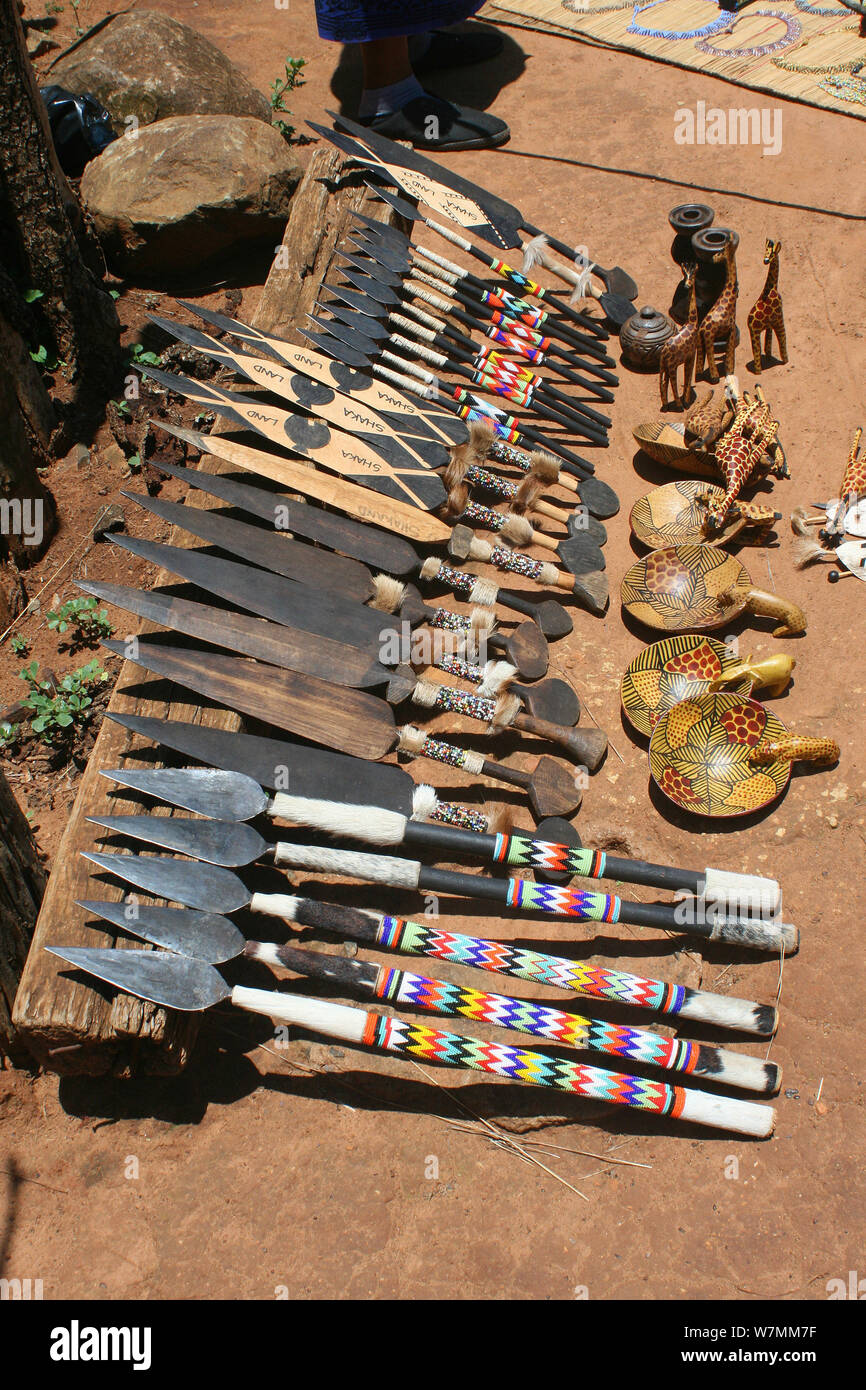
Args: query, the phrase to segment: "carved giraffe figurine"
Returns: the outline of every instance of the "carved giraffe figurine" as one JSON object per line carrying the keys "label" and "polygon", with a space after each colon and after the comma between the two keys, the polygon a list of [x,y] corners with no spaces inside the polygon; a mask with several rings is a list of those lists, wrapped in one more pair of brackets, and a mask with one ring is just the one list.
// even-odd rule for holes
{"label": "carved giraffe figurine", "polygon": [[[668,404],[668,388],[684,409],[689,397],[699,339],[697,302],[695,282],[697,268],[695,264],[683,265],[684,279],[689,291],[689,309],[687,321],[662,347],[659,363],[659,385],[662,407]],[[682,394],[677,391],[677,368],[683,365],[684,375]]]}
{"label": "carved giraffe figurine", "polygon": [[[707,511],[708,527],[718,530],[722,527],[741,490],[765,454],[771,455],[779,427],[758,386],[754,399],[745,391],[738,402],[734,422],[718,442],[715,449],[717,463],[725,480],[726,492],[722,499],[709,505]],[[788,477],[789,473],[783,454],[781,462],[775,457],[768,470],[776,477]]]}
{"label": "carved giraffe figurine", "polygon": [[734,243],[729,237],[723,248],[714,254],[713,261],[726,263],[726,278],[718,298],[704,318],[700,326],[695,375],[699,374],[705,362],[710,382],[718,383],[719,375],[715,358],[715,344],[718,339],[726,339],[725,362],[725,375],[732,375],[734,370],[736,342],[736,311],[738,288]]}
{"label": "carved giraffe figurine", "polygon": [[733,423],[740,394],[739,382],[735,376],[726,377],[720,401],[716,402],[714,389],[709,388],[706,395],[695,404],[684,420],[684,438],[696,453],[709,453],[719,438]]}
{"label": "carved giraffe figurine", "polygon": [[848,457],[841,487],[840,500],[832,509],[828,509],[826,526],[819,533],[823,541],[832,542],[838,541],[845,533],[845,523],[848,510],[866,496],[866,454],[859,458],[860,444],[863,432],[862,427],[857,427]]}
{"label": "carved giraffe figurine", "polygon": [[766,242],[763,263],[768,267],[766,279],[761,295],[748,314],[747,323],[752,345],[754,371],[759,374],[762,370],[761,334],[764,333],[764,355],[770,357],[774,332],[778,341],[781,364],[787,363],[788,357],[781,296],[778,289],[779,261],[782,243],[768,238]]}

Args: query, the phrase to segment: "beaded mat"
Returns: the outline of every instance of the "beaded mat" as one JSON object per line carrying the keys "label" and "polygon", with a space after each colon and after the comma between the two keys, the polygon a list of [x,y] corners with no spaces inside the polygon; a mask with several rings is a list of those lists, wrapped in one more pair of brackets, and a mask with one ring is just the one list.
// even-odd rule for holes
{"label": "beaded mat", "polygon": [[[661,0],[636,6],[633,0],[499,0],[486,6],[479,17],[522,25],[630,51],[682,67],[700,70],[738,85],[866,119],[866,37],[859,37],[860,17],[829,0],[755,0],[736,11],[720,11],[715,0]],[[704,115],[706,143],[722,143],[709,137],[708,112]],[[864,64],[859,73],[851,72],[858,63]]]}

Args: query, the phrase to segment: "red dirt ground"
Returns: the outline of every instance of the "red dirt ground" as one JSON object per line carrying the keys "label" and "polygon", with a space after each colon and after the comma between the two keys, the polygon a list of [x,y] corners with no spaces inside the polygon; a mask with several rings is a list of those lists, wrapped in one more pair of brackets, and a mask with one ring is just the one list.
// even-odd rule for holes
{"label": "red dirt ground", "polygon": [[[697,867],[707,863],[777,876],[804,944],[783,970],[780,1031],[769,1052],[785,1069],[775,1138],[757,1144],[491,1082],[297,1039],[281,1052],[268,1032],[228,1013],[212,1016],[186,1075],[156,1083],[0,1074],[0,1145],[8,1190],[0,1211],[4,1276],[43,1279],[46,1298],[439,1298],[826,1299],[828,1281],[862,1268],[864,1223],[856,1194],[863,1140],[862,1013],[866,976],[855,904],[862,875],[866,779],[860,706],[866,684],[863,591],[850,582],[830,588],[825,569],[795,571],[787,518],[793,507],[834,493],[863,404],[864,124],[688,73],[510,27],[500,67],[439,81],[437,89],[491,108],[512,125],[512,142],[501,151],[450,156],[447,163],[518,204],[531,221],[634,273],[642,301],[665,307],[675,283],[666,213],[677,201],[706,200],[740,235],[741,328],[763,282],[761,259],[766,235],[783,241],[781,281],[792,361],[764,372],[762,384],[779,415],[793,478],[774,485],[773,502],[785,515],[774,547],[742,552],[756,584],[794,598],[812,618],[806,638],[778,643],[765,622],[733,625],[748,652],[792,651],[798,659],[793,687],[775,706],[789,725],[839,739],[843,757],[831,771],[797,776],[779,807],[755,823],[703,835],[650,795],[645,751],[619,722],[618,678],[647,635],[625,627],[615,594],[632,555],[626,519],[633,501],[665,472],[635,467],[631,427],[658,414],[655,379],[622,371],[610,450],[598,467],[623,499],[606,551],[613,603],[604,621],[577,614],[574,636],[554,650],[554,673],[567,675],[615,746],[587,794],[578,824],[585,843]],[[620,927],[597,939],[590,929],[455,915],[442,903],[445,924],[621,961],[624,968],[769,1002],[779,986],[779,963],[708,950],[704,959],[663,936]],[[297,117],[323,118],[337,54],[315,37],[310,7],[176,2],[162,7],[216,41],[264,92],[281,72],[283,54],[308,58],[307,83],[290,101]],[[28,583],[31,595],[67,559],[101,505],[130,483],[108,453],[85,465],[60,464],[49,479],[62,509],[62,532]],[[783,151],[675,145],[674,110],[703,100],[718,106],[781,106]],[[22,761],[7,766],[49,862],[75,794],[75,770],[30,773]],[[467,1118],[461,1107],[565,1148],[531,1150],[560,1178],[451,1124]],[[39,620],[27,627],[35,656],[63,671],[69,663]],[[133,289],[120,302],[129,342],[141,337],[146,295]],[[86,556],[87,573],[119,579],[127,563],[103,545]],[[249,265],[240,316],[252,314],[264,267]],[[2,703],[16,694],[18,661],[2,650]],[[93,24],[106,9],[82,3],[80,23]],[[351,62],[338,86],[350,101],[356,78]],[[66,10],[55,32],[65,45],[73,34]],[[73,594],[71,565],[56,587],[64,599]],[[744,385],[753,382],[742,351],[737,363]],[[418,899],[387,904],[419,912]]]}

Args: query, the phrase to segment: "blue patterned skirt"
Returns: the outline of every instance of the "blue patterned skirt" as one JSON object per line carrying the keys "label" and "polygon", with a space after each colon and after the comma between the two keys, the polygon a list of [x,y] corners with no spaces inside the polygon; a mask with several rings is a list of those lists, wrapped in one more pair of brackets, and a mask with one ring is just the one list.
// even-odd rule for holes
{"label": "blue patterned skirt", "polygon": [[482,6],[484,0],[412,0],[411,4],[406,0],[315,0],[318,29],[320,38],[346,44],[359,43],[382,38],[419,33],[457,23],[475,14]]}

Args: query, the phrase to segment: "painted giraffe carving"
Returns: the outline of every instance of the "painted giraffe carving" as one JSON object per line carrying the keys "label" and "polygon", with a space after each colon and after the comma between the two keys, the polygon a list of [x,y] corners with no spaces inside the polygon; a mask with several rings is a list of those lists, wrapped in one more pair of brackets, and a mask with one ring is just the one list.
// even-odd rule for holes
{"label": "painted giraffe carving", "polygon": [[788,357],[781,296],[778,289],[779,261],[782,243],[768,238],[766,242],[763,263],[768,267],[765,284],[760,297],[748,314],[747,323],[752,345],[754,371],[761,374],[762,368],[761,336],[764,336],[764,356],[770,358],[774,333],[778,342],[780,360],[782,364],[788,363]]}
{"label": "painted giraffe carving", "polygon": [[718,382],[719,376],[715,356],[715,345],[718,340],[726,340],[725,353],[725,374],[730,376],[734,372],[736,341],[736,311],[738,287],[734,242],[729,237],[725,244],[713,257],[713,261],[719,263],[724,262],[726,269],[726,278],[718,298],[706,315],[700,325],[695,375],[699,374],[705,362],[709,379],[713,383]]}
{"label": "painted giraffe carving", "polygon": [[845,523],[848,510],[866,497],[866,455],[860,456],[860,445],[863,432],[862,427],[857,427],[847,460],[842,483],[839,503],[827,511],[827,523],[820,532],[822,539],[829,542],[838,541],[845,533]]}
{"label": "painted giraffe carving", "polygon": [[[698,315],[695,282],[697,268],[695,264],[683,265],[684,279],[689,291],[689,309],[687,321],[663,346],[660,355],[659,386],[662,407],[668,404],[668,390],[684,409],[689,399],[699,338]],[[677,387],[677,371],[682,365],[684,375],[681,395]]]}
{"label": "painted giraffe carving", "polygon": [[768,471],[777,477],[788,477],[789,473],[783,450],[778,449],[776,437],[779,426],[758,386],[754,397],[745,391],[737,403],[734,422],[715,445],[716,462],[725,480],[726,489],[724,497],[708,506],[708,523],[714,529],[721,528],[739,494],[761,460],[766,456],[772,458]]}

